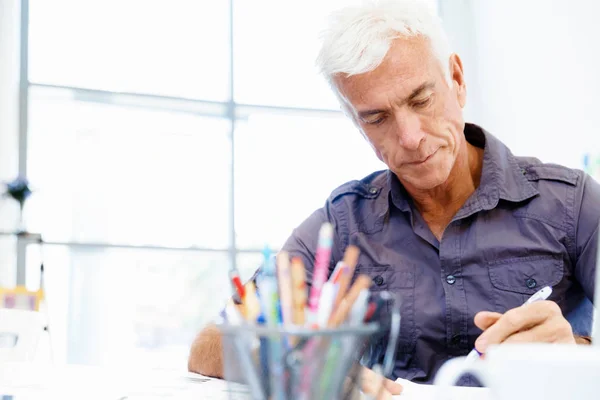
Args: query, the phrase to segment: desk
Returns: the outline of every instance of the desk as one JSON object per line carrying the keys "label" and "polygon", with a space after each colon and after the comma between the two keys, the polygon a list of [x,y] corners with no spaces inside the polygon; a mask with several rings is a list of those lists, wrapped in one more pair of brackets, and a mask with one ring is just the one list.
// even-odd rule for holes
{"label": "desk", "polygon": [[[228,386],[225,381],[205,377],[182,370],[153,369],[149,370],[122,367],[114,368],[106,368],[71,365],[60,367],[44,364],[6,363],[0,365],[0,395],[13,395],[15,400],[46,400],[50,399],[73,400],[185,400],[230,400],[230,395],[235,400],[247,400],[246,393],[240,386]],[[401,382],[405,385],[405,394],[393,398],[400,400],[435,400],[437,396],[434,387]],[[453,388],[446,399],[459,400],[487,400],[491,398],[487,389],[465,388]]]}
{"label": "desk", "polygon": [[[59,367],[41,364],[16,364],[6,363],[0,365],[0,395],[13,395],[15,400],[45,400],[49,399],[74,400],[88,399],[93,400],[192,400],[206,399],[211,400],[229,400],[229,389],[227,383],[221,380],[208,378],[182,370],[162,370],[158,369],[146,370],[130,367],[106,368],[71,365]],[[241,396],[234,392],[235,398]]]}

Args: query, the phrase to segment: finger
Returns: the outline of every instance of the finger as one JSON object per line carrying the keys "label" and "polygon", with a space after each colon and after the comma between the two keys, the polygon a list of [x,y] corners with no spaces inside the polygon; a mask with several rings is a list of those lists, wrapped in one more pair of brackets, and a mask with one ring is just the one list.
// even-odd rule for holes
{"label": "finger", "polygon": [[379,374],[368,368],[363,367],[362,372],[362,387],[364,393],[374,395],[380,392],[388,392],[392,395],[400,395],[403,389],[402,385],[391,380],[385,378]]}
{"label": "finger", "polygon": [[402,385],[393,381],[389,379],[385,379],[384,381],[384,385],[385,389],[393,395],[397,395],[401,394],[403,389]]}
{"label": "finger", "polygon": [[546,324],[536,326],[532,328],[514,334],[508,337],[503,343],[532,343],[536,342],[553,343],[568,343],[573,344],[575,341],[571,326],[567,320],[561,317],[555,317],[548,320]]}
{"label": "finger", "polygon": [[369,368],[363,367],[362,370],[361,386],[364,393],[374,396],[378,393],[381,388],[382,377],[377,374]]}
{"label": "finger", "polygon": [[376,399],[379,400],[392,400],[392,395],[388,390],[384,389],[383,389],[378,392]]}
{"label": "finger", "polygon": [[562,315],[560,309],[556,303],[549,301],[541,301],[531,304],[522,306],[509,310],[492,325],[482,333],[476,341],[475,346],[479,352],[485,352],[489,346],[501,343],[510,336],[519,332],[542,324],[548,319],[556,315]]}
{"label": "finger", "polygon": [[475,315],[474,322],[477,327],[482,330],[486,330],[491,326],[498,321],[498,320],[503,314],[495,312],[482,311]]}

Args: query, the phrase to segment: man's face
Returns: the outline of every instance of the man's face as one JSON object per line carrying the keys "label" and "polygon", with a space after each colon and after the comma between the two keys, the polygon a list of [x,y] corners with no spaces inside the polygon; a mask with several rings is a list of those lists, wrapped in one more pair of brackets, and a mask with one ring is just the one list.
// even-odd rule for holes
{"label": "man's face", "polygon": [[402,182],[422,190],[432,189],[445,182],[448,178],[459,153],[466,150],[462,112],[466,95],[460,59],[455,54],[449,59],[452,85],[448,86],[442,68],[430,49],[429,42],[422,37],[396,38],[381,65],[373,71],[348,77],[339,75],[333,78],[344,106],[379,157],[399,178]]}

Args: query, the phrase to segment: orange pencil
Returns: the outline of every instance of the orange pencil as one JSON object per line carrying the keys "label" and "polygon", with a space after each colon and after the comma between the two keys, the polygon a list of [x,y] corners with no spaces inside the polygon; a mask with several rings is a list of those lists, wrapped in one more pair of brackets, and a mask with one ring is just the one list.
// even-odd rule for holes
{"label": "orange pencil", "polygon": [[339,265],[339,273],[333,278],[337,280],[338,287],[338,291],[334,303],[333,309],[335,310],[339,305],[342,299],[345,295],[352,278],[359,257],[360,251],[356,246],[351,245],[346,248],[343,260],[341,261],[342,265]]}
{"label": "orange pencil", "polygon": [[307,302],[307,292],[305,268],[301,258],[299,257],[293,257],[291,264],[292,297],[292,321],[294,325],[301,326],[305,325],[305,310]]}
{"label": "orange pencil", "polygon": [[339,305],[332,314],[328,322],[328,327],[335,328],[342,324],[347,318],[351,310],[354,303],[363,289],[368,289],[372,285],[372,281],[370,277],[366,275],[359,275],[354,283],[349,290],[346,296],[341,300]]}
{"label": "orange pencil", "polygon": [[254,282],[250,282],[245,285],[246,293],[243,306],[244,308],[244,316],[249,322],[254,323],[256,322],[258,317],[260,314],[260,302],[257,296],[256,292],[256,288]]}

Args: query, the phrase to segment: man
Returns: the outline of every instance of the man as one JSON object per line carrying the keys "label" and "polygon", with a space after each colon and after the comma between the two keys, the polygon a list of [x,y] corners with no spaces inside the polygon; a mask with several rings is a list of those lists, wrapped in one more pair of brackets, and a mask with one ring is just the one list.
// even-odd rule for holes
{"label": "man", "polygon": [[[296,229],[283,247],[293,256],[302,256],[310,280],[319,228],[327,220],[336,227],[331,270],[348,244],[353,243],[362,249],[356,272],[372,276],[375,290],[387,290],[400,293],[403,299],[401,337],[393,376],[420,382],[431,382],[440,366],[451,357],[466,355],[474,346],[483,353],[492,345],[511,342],[587,343],[591,322],[590,301],[593,297],[600,196],[600,186],[580,171],[543,163],[533,158],[515,157],[499,140],[476,125],[465,124],[461,111],[466,102],[466,84],[459,55],[449,53],[440,21],[418,0],[371,2],[363,7],[341,10],[327,34],[318,62],[347,114],[389,169],[343,185],[333,192],[323,208],[314,213]],[[213,327],[201,332],[192,349],[189,364],[191,371],[220,375],[220,346]],[[528,297],[547,284],[554,288],[550,300],[522,306]],[[578,310],[581,314],[576,328],[567,320]],[[396,394],[400,389],[388,382],[388,389]]]}

